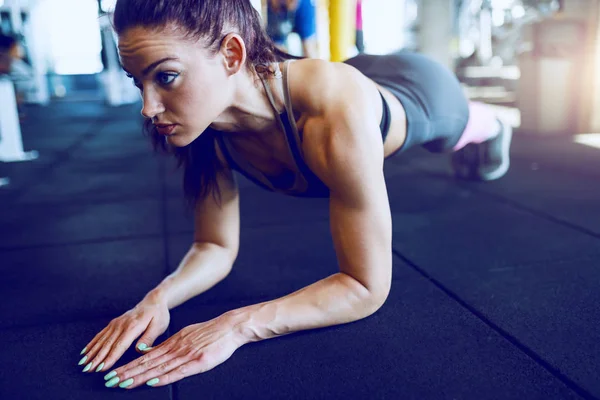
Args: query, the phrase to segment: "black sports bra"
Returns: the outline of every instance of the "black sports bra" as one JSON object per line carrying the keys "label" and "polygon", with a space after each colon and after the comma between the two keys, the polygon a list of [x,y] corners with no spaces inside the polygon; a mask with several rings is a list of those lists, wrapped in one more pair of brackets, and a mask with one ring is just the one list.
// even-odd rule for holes
{"label": "black sports bra", "polygon": [[[274,191],[297,197],[329,197],[329,188],[315,175],[304,161],[302,149],[302,137],[296,125],[293,112],[289,90],[288,71],[289,63],[293,60],[287,60],[283,65],[283,79],[285,110],[282,114],[278,112],[269,83],[261,76],[260,78],[264,86],[268,98],[276,114],[281,128],[284,133],[288,147],[299,172],[294,178],[292,184],[285,188],[275,182],[248,162],[236,152],[226,134],[218,133],[216,137],[222,152],[231,168],[238,171],[251,181],[269,191]],[[383,110],[380,125],[383,141],[387,136],[391,121],[389,105],[380,92],[383,105]],[[278,69],[275,74],[280,74]]]}

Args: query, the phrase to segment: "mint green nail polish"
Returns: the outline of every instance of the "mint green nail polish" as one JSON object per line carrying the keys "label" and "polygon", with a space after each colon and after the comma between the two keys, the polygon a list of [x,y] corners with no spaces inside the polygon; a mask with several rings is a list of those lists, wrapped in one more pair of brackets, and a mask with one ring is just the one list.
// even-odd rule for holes
{"label": "mint green nail polish", "polygon": [[145,383],[149,386],[153,386],[156,385],[159,381],[159,379],[157,378],[153,378],[155,379],[152,379]]}
{"label": "mint green nail polish", "polygon": [[133,379],[131,378],[123,382],[118,386],[121,388],[125,388],[133,384]]}
{"label": "mint green nail polish", "polygon": [[97,367],[96,372],[100,372],[101,368],[102,369],[104,365],[104,363],[102,363]]}
{"label": "mint green nail polish", "polygon": [[136,347],[141,351],[143,351],[147,349],[148,347],[145,343],[141,343]]}
{"label": "mint green nail polish", "polygon": [[92,366],[92,365],[91,361],[90,363],[86,365],[86,366],[83,370],[83,372],[86,372],[90,370]]}
{"label": "mint green nail polish", "polygon": [[110,388],[117,384],[119,382],[119,378],[117,377],[115,377],[107,382],[106,382],[105,386]]}
{"label": "mint green nail polish", "polygon": [[80,355],[82,355],[87,351],[87,347],[83,347],[85,348],[80,352]]}
{"label": "mint green nail polish", "polygon": [[85,356],[79,361],[78,365],[82,365],[86,362],[88,357],[86,356]]}
{"label": "mint green nail polish", "polygon": [[104,380],[108,380],[112,378],[117,375],[116,371],[113,371],[111,372],[106,375],[105,374]]}

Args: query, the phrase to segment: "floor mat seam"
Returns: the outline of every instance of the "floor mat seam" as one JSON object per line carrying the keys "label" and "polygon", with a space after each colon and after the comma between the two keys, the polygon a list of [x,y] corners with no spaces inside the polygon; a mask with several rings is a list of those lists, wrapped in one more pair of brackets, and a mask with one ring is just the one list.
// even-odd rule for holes
{"label": "floor mat seam", "polygon": [[475,308],[462,299],[455,293],[446,287],[423,269],[395,249],[393,249],[393,254],[422,276],[475,317],[530,358],[553,376],[579,395],[587,399],[596,399],[593,395],[585,389],[580,386],[553,366],[534,351],[522,343],[514,336],[497,325]]}

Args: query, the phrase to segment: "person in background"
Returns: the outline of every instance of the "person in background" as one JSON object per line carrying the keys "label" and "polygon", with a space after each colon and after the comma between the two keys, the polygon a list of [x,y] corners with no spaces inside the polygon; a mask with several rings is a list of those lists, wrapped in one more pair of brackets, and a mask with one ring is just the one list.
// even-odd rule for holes
{"label": "person in background", "polygon": [[302,44],[303,56],[309,58],[318,58],[318,48],[316,32],[316,9],[315,4],[316,0],[268,0],[267,7],[267,33],[281,50],[287,51],[286,44],[289,34],[295,31],[300,37]]}

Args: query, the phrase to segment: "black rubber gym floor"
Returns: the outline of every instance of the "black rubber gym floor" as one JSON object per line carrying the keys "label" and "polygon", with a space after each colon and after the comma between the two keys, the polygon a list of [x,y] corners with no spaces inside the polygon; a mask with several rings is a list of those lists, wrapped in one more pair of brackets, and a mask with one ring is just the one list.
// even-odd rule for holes
{"label": "black rubber gym floor", "polygon": [[[80,349],[113,318],[128,310],[176,266],[191,243],[192,219],[184,213],[179,182],[171,161],[154,155],[139,130],[138,106],[109,109],[98,103],[57,102],[46,108],[30,108],[22,128],[26,148],[40,151],[38,161],[0,165],[0,176],[9,175],[14,183],[0,190],[1,239],[0,244],[0,399],[219,399],[557,399],[600,398],[600,150],[569,143],[569,138],[515,137],[512,171],[502,180],[487,184],[455,182],[447,172],[447,157],[416,150],[389,160],[386,168],[394,221],[394,271],[392,292],[383,308],[370,318],[347,325],[296,334],[244,346],[216,369],[163,388],[141,387],[130,391],[104,388],[103,374],[84,374],[78,365]],[[336,260],[329,234],[327,201],[295,199],[267,192],[241,179],[242,231],[240,255],[229,277],[210,291],[173,310],[170,329],[158,342],[190,324],[205,321],[232,309],[285,295],[336,271]],[[138,356],[131,348],[117,365],[122,365]]]}

